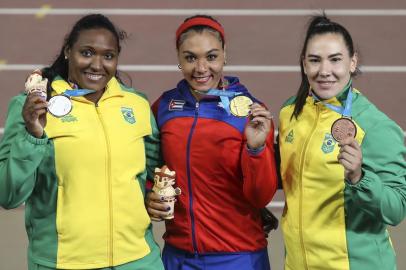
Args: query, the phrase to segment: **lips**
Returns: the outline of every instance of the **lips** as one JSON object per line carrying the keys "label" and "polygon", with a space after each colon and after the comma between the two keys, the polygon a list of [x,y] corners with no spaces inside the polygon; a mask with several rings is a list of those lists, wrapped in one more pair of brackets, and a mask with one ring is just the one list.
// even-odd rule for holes
{"label": "lips", "polygon": [[202,76],[198,77],[194,76],[193,79],[198,83],[206,83],[210,80],[212,76],[210,75],[208,76],[204,76],[204,77]]}
{"label": "lips", "polygon": [[322,88],[326,89],[331,87],[337,82],[333,81],[317,81],[318,85]]}
{"label": "lips", "polygon": [[87,78],[92,81],[98,81],[103,78],[103,75],[99,74],[87,73],[85,73],[86,77]]}

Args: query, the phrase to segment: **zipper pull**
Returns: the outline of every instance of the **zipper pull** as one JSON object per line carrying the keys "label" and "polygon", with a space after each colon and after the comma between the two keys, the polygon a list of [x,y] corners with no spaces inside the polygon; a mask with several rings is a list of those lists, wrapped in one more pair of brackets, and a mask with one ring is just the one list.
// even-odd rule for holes
{"label": "zipper pull", "polygon": [[195,110],[196,114],[198,114],[199,106],[199,102],[196,102],[195,106]]}

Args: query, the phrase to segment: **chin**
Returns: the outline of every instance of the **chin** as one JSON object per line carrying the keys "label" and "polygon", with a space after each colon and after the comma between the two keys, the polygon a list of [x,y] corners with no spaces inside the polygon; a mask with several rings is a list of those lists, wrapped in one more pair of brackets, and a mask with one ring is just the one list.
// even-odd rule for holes
{"label": "chin", "polygon": [[212,88],[208,86],[196,85],[191,85],[191,88],[198,91],[206,92],[210,89]]}

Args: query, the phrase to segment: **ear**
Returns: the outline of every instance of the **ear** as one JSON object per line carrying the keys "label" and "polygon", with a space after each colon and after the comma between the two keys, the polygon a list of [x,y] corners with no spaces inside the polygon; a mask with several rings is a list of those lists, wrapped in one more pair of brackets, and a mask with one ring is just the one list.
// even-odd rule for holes
{"label": "ear", "polygon": [[65,47],[64,50],[65,59],[68,58],[69,58],[70,53],[70,49],[67,47]]}
{"label": "ear", "polygon": [[355,72],[357,67],[358,60],[358,56],[357,52],[355,52],[351,59],[350,66],[350,70],[351,74]]}
{"label": "ear", "polygon": [[226,45],[224,45],[223,55],[224,57],[224,64],[225,66],[227,61],[226,50]]}
{"label": "ear", "polygon": [[302,57],[301,63],[303,67],[304,74],[307,75],[307,68],[306,63],[304,57]]}

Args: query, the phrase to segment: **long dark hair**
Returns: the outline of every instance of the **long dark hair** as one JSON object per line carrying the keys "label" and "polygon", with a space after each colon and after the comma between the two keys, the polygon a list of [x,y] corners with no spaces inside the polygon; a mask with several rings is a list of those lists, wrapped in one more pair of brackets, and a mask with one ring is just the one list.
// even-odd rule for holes
{"label": "long dark hair", "polygon": [[[299,61],[301,70],[301,83],[297,92],[295,102],[295,107],[293,112],[291,118],[298,118],[302,111],[307,98],[310,85],[307,76],[304,71],[303,62],[307,48],[308,43],[310,39],[316,35],[331,33],[338,34],[342,36],[344,40],[346,46],[349,52],[350,57],[354,57],[355,51],[353,41],[351,36],[347,30],[341,25],[337,23],[332,21],[324,14],[321,15],[313,16],[310,20],[306,35],[303,46],[301,52]],[[353,77],[359,74],[360,70],[358,68],[350,75]]]}
{"label": "long dark hair", "polygon": [[[96,29],[105,29],[111,32],[114,36],[116,40],[118,48],[118,52],[120,53],[121,49],[120,41],[126,39],[127,35],[125,31],[120,30],[105,16],[101,14],[90,14],[83,17],[77,21],[65,38],[61,49],[59,54],[51,65],[43,69],[42,72],[43,77],[47,78],[50,83],[57,75],[61,76],[64,80],[68,81],[68,62],[65,58],[65,49],[69,49],[73,47],[79,36],[81,32],[85,30]],[[49,82],[48,89],[48,97],[50,97],[51,89]],[[116,71],[116,77],[121,81],[118,74],[118,71]]]}

